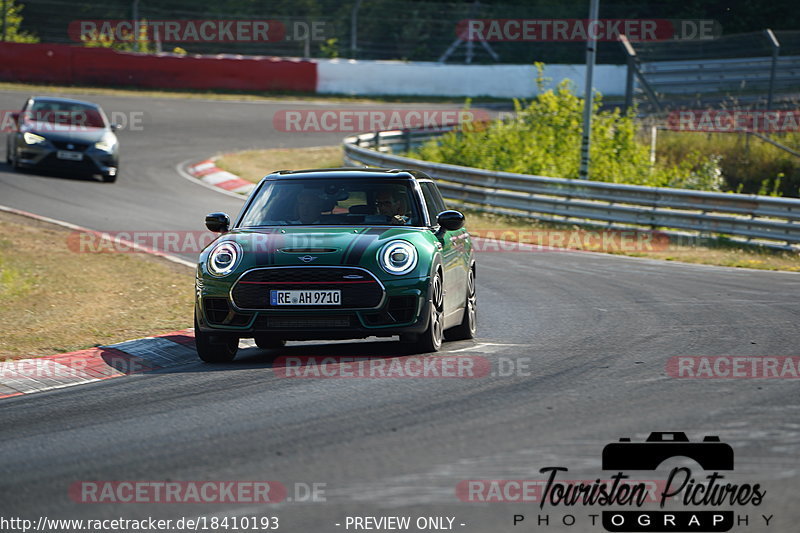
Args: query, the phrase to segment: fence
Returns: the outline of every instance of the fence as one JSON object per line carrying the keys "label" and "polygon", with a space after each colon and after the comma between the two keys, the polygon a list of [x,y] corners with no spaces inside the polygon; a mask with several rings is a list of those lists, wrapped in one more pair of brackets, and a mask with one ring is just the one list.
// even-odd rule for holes
{"label": "fence", "polygon": [[407,150],[447,132],[450,127],[437,130],[419,131],[410,130],[369,133],[345,138],[343,146],[345,164],[352,166],[367,166],[417,169],[435,177],[444,197],[465,207],[491,213],[512,215],[571,224],[623,228],[655,229],[674,234],[729,236],[777,248],[797,249],[800,239],[800,199],[651,187],[517,174],[423,161],[395,155],[394,151]]}
{"label": "fence", "polygon": [[664,108],[721,106],[730,107],[794,108],[800,88],[800,31],[766,31],[724,36],[710,41],[685,42],[675,41],[622,44],[628,58],[629,76],[627,102],[631,104],[633,97],[632,73],[636,73],[638,84],[637,95],[641,111],[659,111]]}

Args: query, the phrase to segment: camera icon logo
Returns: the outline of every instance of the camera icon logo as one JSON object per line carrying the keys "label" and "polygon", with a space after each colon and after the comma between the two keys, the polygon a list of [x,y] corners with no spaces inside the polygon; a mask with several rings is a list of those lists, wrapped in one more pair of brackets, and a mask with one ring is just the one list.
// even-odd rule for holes
{"label": "camera icon logo", "polygon": [[734,470],[734,453],[732,447],[728,444],[720,441],[719,436],[705,436],[702,442],[691,442],[684,432],[652,432],[644,442],[631,442],[631,438],[622,438],[617,442],[610,443],[605,446],[602,453],[602,470],[655,470],[664,461],[673,457],[686,457],[694,460],[705,470]]}

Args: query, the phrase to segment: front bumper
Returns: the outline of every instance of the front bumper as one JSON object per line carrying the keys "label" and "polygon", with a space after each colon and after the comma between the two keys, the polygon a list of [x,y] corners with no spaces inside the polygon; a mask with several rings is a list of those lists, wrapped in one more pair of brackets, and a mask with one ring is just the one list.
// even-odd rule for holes
{"label": "front bumper", "polygon": [[71,152],[81,154],[81,160],[77,161],[58,158],[59,149],[47,141],[46,143],[30,145],[31,144],[18,143],[16,147],[16,157],[17,163],[20,167],[34,170],[49,171],[58,171],[79,174],[100,174],[113,176],[118,172],[119,164],[119,158],[117,153],[104,152],[91,147],[81,150],[75,150]]}
{"label": "front bumper", "polygon": [[203,277],[196,280],[195,310],[199,329],[204,332],[216,335],[228,335],[247,338],[262,334],[266,334],[286,340],[345,339],[375,336],[390,336],[408,333],[421,333],[427,329],[430,312],[429,277],[391,280],[382,280],[383,295],[377,307],[363,308],[344,308],[338,307],[291,309],[239,309],[231,297],[231,283]]}

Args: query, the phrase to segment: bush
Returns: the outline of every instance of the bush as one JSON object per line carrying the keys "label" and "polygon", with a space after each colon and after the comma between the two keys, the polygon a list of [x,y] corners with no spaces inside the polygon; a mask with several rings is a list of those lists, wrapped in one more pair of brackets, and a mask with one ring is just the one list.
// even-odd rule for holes
{"label": "bush", "polygon": [[[674,164],[684,159],[689,151],[699,151],[709,154],[718,159],[723,181],[722,190],[752,194],[764,194],[796,197],[800,196],[800,158],[752,136],[748,139],[745,134],[729,133],[673,132],[672,131],[659,132],[657,158],[667,164]],[[771,136],[775,140],[796,150],[800,140],[800,133],[785,133]]]}
{"label": "bush", "polygon": [[[506,120],[498,120],[486,125],[465,125],[462,129],[425,144],[409,155],[427,160],[494,170],[567,178],[577,178],[579,172],[583,108],[584,100],[575,95],[568,81],[561,82],[555,90],[544,90],[541,69],[538,81],[540,96],[529,103],[515,102],[516,117]],[[677,162],[650,164],[649,147],[636,139],[636,124],[633,110],[624,115],[618,109],[600,112],[601,98],[598,94],[594,104],[592,132],[590,179],[597,181],[710,190],[719,190],[723,183],[720,167],[721,159],[716,155],[706,156],[697,151],[689,151]]]}

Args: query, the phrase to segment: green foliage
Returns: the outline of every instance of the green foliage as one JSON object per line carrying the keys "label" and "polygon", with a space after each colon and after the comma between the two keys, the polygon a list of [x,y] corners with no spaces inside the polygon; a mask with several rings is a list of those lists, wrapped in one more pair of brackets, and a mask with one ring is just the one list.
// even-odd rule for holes
{"label": "green foliage", "polygon": [[320,45],[320,52],[323,57],[334,59],[340,56],[339,50],[338,39],[336,38],[331,38],[326,40],[324,44]]}
{"label": "green foliage", "polygon": [[[518,173],[567,178],[577,178],[579,170],[582,127],[583,99],[574,94],[568,82],[563,82],[554,90],[545,90],[540,68],[539,97],[529,103],[515,102],[516,117],[508,120],[491,122],[488,126],[472,125],[422,146],[412,156],[427,160]],[[633,112],[621,114],[619,110],[600,111],[601,100],[599,95],[594,104],[591,153],[590,179],[597,181],[710,190],[719,190],[722,183],[718,157],[706,157],[697,152],[689,152],[677,165],[650,164],[649,147],[638,140]]]}
{"label": "green foliage", "polygon": [[[750,194],[763,194],[796,197],[800,196],[800,158],[769,144],[758,138],[737,133],[712,133],[663,131],[659,133],[658,144],[658,158],[666,164],[680,162],[689,151],[697,151],[708,154],[712,154],[719,159],[723,182],[722,190]],[[771,134],[775,141],[796,149],[800,144],[800,133]]]}
{"label": "green foliage", "polygon": [[[134,32],[127,32],[118,39],[112,34],[95,31],[87,35],[80,35],[84,46],[91,48],[108,48],[119,51],[136,51],[144,53],[155,53],[154,45],[148,40],[147,20],[140,20],[138,35],[134,35]],[[177,48],[175,53],[180,53]]]}
{"label": "green foliage", "polygon": [[[20,29],[23,20],[22,13],[25,5],[16,4],[14,0],[6,0],[5,5],[5,39],[7,42],[24,43],[36,43],[40,41],[36,36]],[[0,4],[1,11],[3,4]]]}

